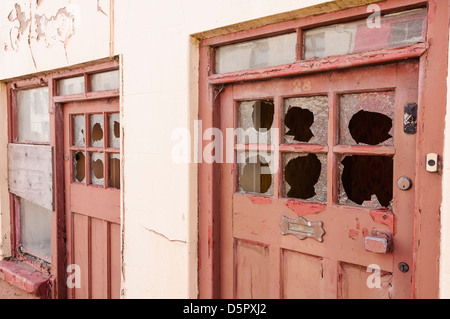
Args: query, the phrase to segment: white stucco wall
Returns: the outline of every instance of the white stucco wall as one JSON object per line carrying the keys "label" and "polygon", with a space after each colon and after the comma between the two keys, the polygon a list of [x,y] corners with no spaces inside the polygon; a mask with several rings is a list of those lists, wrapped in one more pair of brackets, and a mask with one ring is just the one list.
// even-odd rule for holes
{"label": "white stucco wall", "polygon": [[[443,163],[443,201],[441,207],[441,222],[442,226],[441,235],[441,248],[440,271],[440,297],[444,299],[450,299],[450,90],[448,90],[447,111],[446,118],[445,139]],[[450,55],[449,57],[449,78],[447,82],[447,87],[450,79]]]}
{"label": "white stucco wall", "polygon": [[[197,172],[194,164],[175,164],[171,158],[172,141],[171,134],[177,128],[191,127],[197,117],[198,77],[198,53],[195,40],[190,35],[328,2],[324,0],[186,0],[114,0],[114,25],[111,29],[110,0],[15,0],[1,0],[0,5],[0,79],[7,79],[92,61],[120,54],[123,71],[122,122],[124,133],[123,163],[124,167],[123,208],[123,294],[125,298],[195,298],[197,294]],[[450,170],[447,164],[445,173],[447,191],[450,187]],[[39,31],[33,18],[37,15],[43,19]],[[20,5],[23,22],[17,19],[16,3]],[[443,280],[450,280],[450,274],[444,273]],[[447,138],[447,152],[450,152],[450,139]],[[450,255],[445,265],[450,270]],[[348,5],[362,2],[347,0]],[[6,100],[1,99],[3,110]],[[450,126],[446,134],[450,137]],[[450,205],[446,200],[447,211]]]}

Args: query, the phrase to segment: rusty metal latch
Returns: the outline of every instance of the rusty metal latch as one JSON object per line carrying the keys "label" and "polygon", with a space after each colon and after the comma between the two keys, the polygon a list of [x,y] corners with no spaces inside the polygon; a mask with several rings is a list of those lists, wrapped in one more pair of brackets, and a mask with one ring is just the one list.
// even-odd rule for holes
{"label": "rusty metal latch", "polygon": [[301,217],[298,219],[290,219],[283,215],[281,225],[281,232],[283,236],[288,235],[293,235],[297,236],[301,240],[308,238],[313,238],[319,242],[323,242],[323,236],[325,232],[323,228],[323,222],[320,221],[316,222],[310,222],[305,219]]}

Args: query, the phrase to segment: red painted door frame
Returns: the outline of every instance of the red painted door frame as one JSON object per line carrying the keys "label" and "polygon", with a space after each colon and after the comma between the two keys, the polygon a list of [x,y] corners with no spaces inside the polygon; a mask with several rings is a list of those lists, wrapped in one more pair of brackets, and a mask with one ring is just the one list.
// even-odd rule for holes
{"label": "red painted door frame", "polygon": [[[64,103],[77,102],[111,98],[119,98],[120,90],[97,92],[90,92],[89,81],[90,74],[119,69],[119,60],[108,60],[52,73],[41,74],[7,83],[8,117],[8,143],[14,143],[16,124],[15,99],[16,91],[48,86],[49,90],[50,144],[53,148],[54,158],[53,162],[54,170],[54,211],[52,215],[52,257],[50,273],[51,277],[51,297],[57,299],[65,299],[67,295],[66,282],[67,275],[66,252],[65,198],[64,191],[65,186],[64,155],[64,120],[62,107]],[[57,96],[57,80],[84,75],[87,93],[67,96]],[[28,258],[21,257],[17,252],[17,239],[20,235],[16,226],[20,216],[13,195],[10,195],[10,200],[12,257],[19,259],[38,267],[40,266]]]}
{"label": "red painted door frame", "polygon": [[[413,298],[439,298],[440,218],[440,207],[442,200],[442,174],[432,174],[425,170],[426,155],[432,153],[443,154],[443,142],[447,99],[448,37],[449,1],[388,0],[379,4],[383,12],[399,11],[420,6],[427,5],[429,10],[427,36],[428,46],[413,46],[403,50],[384,50],[376,55],[358,55],[359,64],[344,66],[338,62],[330,65],[330,61],[326,59],[315,61],[314,66],[306,71],[303,67],[307,62],[296,63],[288,68],[271,68],[221,75],[213,75],[214,65],[213,47],[254,38],[269,36],[287,30],[300,30],[309,26],[317,26],[358,19],[368,16],[365,6],[271,25],[202,40],[200,47],[199,102],[199,118],[202,122],[203,132],[209,128],[220,128],[219,106],[216,97],[220,91],[220,86],[235,82],[282,77],[342,68],[391,62],[416,57],[420,59],[419,92],[419,125],[417,134],[418,138],[416,153],[416,176],[414,181],[416,201],[414,212],[414,222],[413,263],[411,271],[413,271]],[[220,203],[221,192],[220,185],[220,164],[200,163],[199,168],[199,298],[220,298]]]}

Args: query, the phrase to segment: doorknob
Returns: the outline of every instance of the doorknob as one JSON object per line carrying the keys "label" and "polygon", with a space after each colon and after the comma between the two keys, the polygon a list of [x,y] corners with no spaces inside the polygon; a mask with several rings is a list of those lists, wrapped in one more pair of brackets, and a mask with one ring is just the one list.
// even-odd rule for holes
{"label": "doorknob", "polygon": [[386,254],[392,252],[393,250],[393,235],[390,233],[381,232],[377,231],[373,231],[371,235],[372,236],[367,236],[365,239],[365,250],[370,252],[382,254]]}

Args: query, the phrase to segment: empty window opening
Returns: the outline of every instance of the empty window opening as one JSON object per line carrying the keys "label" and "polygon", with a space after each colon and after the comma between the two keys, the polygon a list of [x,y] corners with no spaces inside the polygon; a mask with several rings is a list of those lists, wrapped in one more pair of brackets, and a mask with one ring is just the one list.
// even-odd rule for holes
{"label": "empty window opening", "polygon": [[75,182],[82,183],[84,183],[86,174],[85,167],[86,160],[85,158],[85,154],[82,152],[76,152],[74,156],[74,178]]}
{"label": "empty window opening", "polygon": [[285,168],[285,181],[290,185],[290,189],[287,193],[287,197],[306,200],[311,199],[317,195],[316,190],[316,185],[319,181],[322,170],[322,164],[317,155],[313,154],[308,154],[310,155],[297,157],[289,161]]}
{"label": "empty window opening", "polygon": [[94,114],[96,115],[91,115],[90,119],[91,129],[91,146],[94,147],[104,147],[104,142],[103,144],[104,136],[104,129],[103,131],[104,123],[103,114]]}
{"label": "empty window opening", "polygon": [[109,167],[110,173],[109,171],[110,187],[113,188],[120,189],[120,166],[121,164],[120,159],[120,155],[118,154],[111,154],[110,157],[110,163]]}
{"label": "empty window opening", "polygon": [[109,147],[112,148],[119,149],[120,147],[121,130],[120,119],[120,114],[118,113],[114,113],[112,114],[108,114],[109,135]]}
{"label": "empty window opening", "polygon": [[120,138],[120,123],[116,121],[114,123],[114,137],[116,138]]}
{"label": "empty window opening", "polygon": [[311,130],[311,126],[313,125],[314,121],[314,114],[310,110],[304,109],[300,107],[291,107],[287,113],[285,119],[285,124],[289,131],[285,134],[289,136],[294,136],[295,141],[308,143],[314,136]]}
{"label": "empty window opening", "polygon": [[389,133],[393,127],[393,123],[392,119],[385,115],[380,113],[372,112],[361,110],[353,116],[350,122],[349,127],[350,133],[353,138],[356,142],[358,144],[362,143],[370,145],[377,145],[382,143],[388,140],[393,137]]}
{"label": "empty window opening", "polygon": [[255,129],[259,131],[266,131],[270,130],[273,124],[274,120],[274,101],[258,101],[253,107],[253,121]]}
{"label": "empty window opening", "polygon": [[380,207],[390,208],[393,197],[393,158],[389,157],[375,156],[347,156],[340,162],[343,166],[341,179],[342,187],[339,197],[340,203],[345,204],[353,203],[367,207],[374,208],[382,208]]}
{"label": "empty window opening", "polygon": [[241,190],[246,193],[266,194],[270,196],[273,191],[273,177],[271,173],[270,165],[263,156],[258,156],[256,157],[250,157],[246,160],[246,164],[241,166],[241,173],[239,179],[239,183]]}
{"label": "empty window opening", "polygon": [[[328,114],[329,107],[328,96],[313,96],[309,97],[291,98],[285,100],[284,135],[284,140],[289,144],[300,144],[305,143],[319,145],[326,145],[328,141]],[[305,84],[309,82],[304,79]]]}
{"label": "empty window opening", "polygon": [[271,142],[273,131],[274,117],[275,109],[273,100],[257,100],[255,101],[249,101],[241,102],[239,106],[239,128],[237,137],[240,144],[270,144]]}

